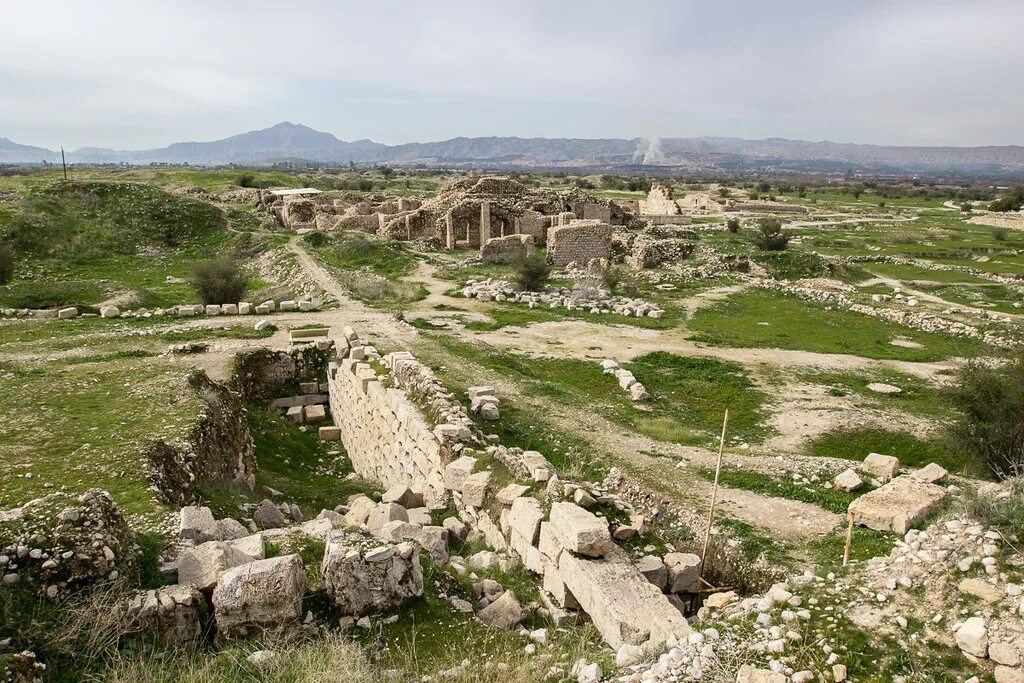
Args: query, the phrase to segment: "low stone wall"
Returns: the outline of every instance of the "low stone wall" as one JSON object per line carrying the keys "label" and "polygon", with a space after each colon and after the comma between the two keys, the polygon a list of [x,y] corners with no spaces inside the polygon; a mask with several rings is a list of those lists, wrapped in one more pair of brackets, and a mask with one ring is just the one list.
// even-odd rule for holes
{"label": "low stone wall", "polygon": [[555,266],[563,266],[572,262],[587,263],[594,259],[611,259],[611,242],[612,226],[597,222],[585,222],[574,221],[569,224],[551,228],[548,232],[547,247],[548,258]]}
{"label": "low stone wall", "polygon": [[521,235],[516,234],[507,236],[490,238],[481,248],[481,258],[484,263],[509,264],[522,260],[532,254],[534,250],[534,239],[532,235]]}

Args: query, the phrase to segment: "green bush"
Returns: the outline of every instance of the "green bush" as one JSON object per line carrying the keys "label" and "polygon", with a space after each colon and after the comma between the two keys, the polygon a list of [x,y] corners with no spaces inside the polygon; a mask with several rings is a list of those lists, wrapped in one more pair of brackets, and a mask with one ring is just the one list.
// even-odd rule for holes
{"label": "green bush", "polygon": [[740,220],[734,217],[730,217],[727,221],[726,224],[728,232],[733,233],[738,233],[741,226]]}
{"label": "green bush", "polygon": [[997,226],[992,229],[991,233],[993,238],[997,241],[1005,241],[1009,235],[1009,229],[1005,227],[1001,226]]}
{"label": "green bush", "polygon": [[989,209],[994,212],[1000,212],[1019,211],[1024,205],[1024,186],[1017,186],[1004,196],[990,204]]}
{"label": "green bush", "polygon": [[783,233],[781,221],[777,218],[770,218],[766,217],[758,220],[759,232],[755,235],[754,242],[755,246],[764,251],[782,251],[786,249],[788,245],[789,237]]}
{"label": "green bush", "polygon": [[1024,353],[1018,353],[1013,359],[999,365],[976,360],[969,361],[959,368],[956,385],[951,391],[951,399],[963,415],[951,428],[951,436],[963,449],[983,460],[992,473],[1001,478],[1016,476],[1024,472]]}
{"label": "green bush", "polygon": [[610,293],[615,294],[619,289],[625,276],[624,268],[610,264],[602,269],[601,274],[602,284]]}
{"label": "green bush", "polygon": [[220,257],[196,264],[193,269],[191,283],[196,290],[204,304],[216,304],[235,303],[243,299],[249,285],[249,276],[237,261],[229,257]]}
{"label": "green bush", "polygon": [[256,180],[255,176],[251,173],[244,173],[239,176],[237,183],[240,187],[247,188],[253,188],[257,187]]}
{"label": "green bush", "polygon": [[13,278],[15,265],[15,256],[13,251],[7,244],[0,244],[0,285],[8,284]]}
{"label": "green bush", "polygon": [[525,291],[539,291],[546,285],[551,273],[551,266],[547,261],[545,255],[540,252],[534,252],[528,256],[518,261],[515,266],[515,279],[520,288]]}
{"label": "green bush", "polygon": [[323,232],[317,231],[307,232],[303,237],[303,240],[306,244],[315,249],[323,248],[325,246],[330,242],[330,237]]}

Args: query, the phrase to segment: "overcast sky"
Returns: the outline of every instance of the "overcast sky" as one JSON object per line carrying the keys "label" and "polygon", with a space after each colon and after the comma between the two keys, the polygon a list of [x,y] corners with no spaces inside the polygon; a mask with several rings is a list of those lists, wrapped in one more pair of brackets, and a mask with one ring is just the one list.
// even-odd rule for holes
{"label": "overcast sky", "polygon": [[0,22],[0,137],[49,148],[95,146],[131,149],[163,146],[175,141],[216,139],[286,120],[327,131],[344,140],[367,138],[386,143],[439,140],[459,136],[586,137],[772,137],[886,144],[1024,145],[1024,0],[889,0],[884,2],[619,0],[429,1],[96,0],[67,2],[4,0]]}

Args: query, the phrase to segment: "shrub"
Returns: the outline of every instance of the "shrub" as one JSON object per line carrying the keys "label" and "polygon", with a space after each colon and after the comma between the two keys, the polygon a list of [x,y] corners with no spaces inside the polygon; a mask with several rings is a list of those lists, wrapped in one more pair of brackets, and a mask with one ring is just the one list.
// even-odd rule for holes
{"label": "shrub", "polygon": [[256,180],[254,175],[250,173],[242,173],[238,178],[237,183],[240,187],[247,188],[252,188],[257,187]]}
{"label": "shrub", "polygon": [[15,256],[13,250],[7,244],[0,244],[0,285],[8,284],[13,278],[15,265]]}
{"label": "shrub", "polygon": [[196,264],[193,269],[191,283],[196,290],[204,304],[213,304],[236,303],[244,297],[249,285],[249,276],[235,259],[223,256]]}
{"label": "shrub", "polygon": [[954,441],[969,453],[982,459],[993,474],[1003,478],[1021,474],[1024,469],[1024,353],[1019,353],[1007,363],[994,364],[973,360],[966,363],[959,369],[955,386],[950,393],[953,402],[963,415],[950,429]]}
{"label": "shrub", "polygon": [[764,251],[782,251],[786,249],[788,245],[789,237],[783,233],[781,221],[777,218],[766,218],[758,219],[759,232],[755,235],[754,242],[755,246]]}
{"label": "shrub", "polygon": [[961,208],[962,212],[967,213],[971,213],[973,210],[973,203],[965,201],[961,204]]}
{"label": "shrub", "polygon": [[[993,238],[998,241],[1005,241],[1009,234],[1009,229],[1005,227],[1001,226],[997,226],[992,229],[991,233]],[[0,276],[0,282],[2,282],[2,276]]]}
{"label": "shrub", "polygon": [[329,236],[323,232],[317,231],[312,231],[305,234],[302,239],[306,244],[315,249],[321,248],[327,245],[330,241]]}
{"label": "shrub", "polygon": [[733,233],[738,233],[740,228],[740,219],[732,217],[727,220],[726,225],[728,232]]}
{"label": "shrub", "polygon": [[1024,186],[1016,186],[1010,192],[994,202],[989,207],[989,211],[998,212],[1019,211],[1024,205]]}
{"label": "shrub", "polygon": [[550,277],[551,267],[544,254],[537,252],[533,253],[517,262],[516,267],[515,279],[520,288],[525,291],[538,291],[542,289]]}
{"label": "shrub", "polygon": [[602,284],[610,293],[615,294],[619,289],[625,276],[624,268],[610,264],[602,269],[601,274]]}

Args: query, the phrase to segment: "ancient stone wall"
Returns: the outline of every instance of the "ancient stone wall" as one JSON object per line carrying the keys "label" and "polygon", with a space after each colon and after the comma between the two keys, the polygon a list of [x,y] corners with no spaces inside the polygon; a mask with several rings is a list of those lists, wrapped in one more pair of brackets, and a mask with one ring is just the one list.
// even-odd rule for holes
{"label": "ancient stone wall", "polygon": [[674,215],[680,213],[680,209],[674,198],[671,188],[662,185],[654,184],[651,189],[646,200],[639,201],[639,208],[641,216],[656,215]]}
{"label": "ancient stone wall", "polygon": [[484,263],[509,264],[519,261],[533,253],[534,249],[534,238],[530,235],[511,235],[504,237],[495,237],[488,240],[481,249],[481,257]]}
{"label": "ancient stone wall", "polygon": [[[401,389],[386,387],[375,369],[369,364],[348,358],[331,367],[329,381],[331,413],[341,433],[341,438],[356,471],[360,476],[380,483],[385,486],[404,485],[423,493],[427,506],[432,508],[443,507],[445,500],[443,469],[451,457],[450,449],[427,422],[416,406]],[[409,363],[407,359],[395,359],[394,364]]]}
{"label": "ancient stone wall", "polygon": [[575,221],[567,225],[552,228],[548,231],[547,250],[549,262],[557,266],[563,266],[571,262],[584,264],[593,259],[609,259],[611,255],[611,239],[612,227],[604,223]]}

